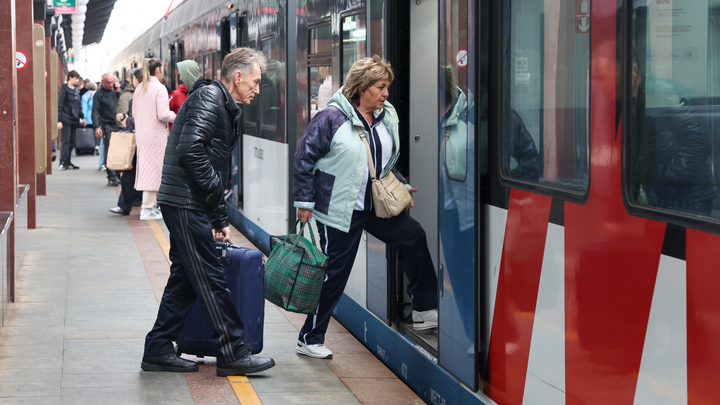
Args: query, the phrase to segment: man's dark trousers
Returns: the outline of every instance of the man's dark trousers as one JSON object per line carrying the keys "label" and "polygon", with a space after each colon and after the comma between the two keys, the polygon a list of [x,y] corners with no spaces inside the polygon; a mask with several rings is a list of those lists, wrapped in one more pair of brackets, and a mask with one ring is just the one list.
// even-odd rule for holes
{"label": "man's dark trousers", "polygon": [[118,206],[123,210],[123,214],[127,215],[131,212],[135,195],[134,185],[136,176],[136,168],[137,154],[133,155],[132,169],[118,172],[122,175],[120,180],[121,186],[121,191],[118,200]]}
{"label": "man's dark trousers", "polygon": [[67,165],[71,164],[71,153],[75,146],[76,130],[77,126],[70,123],[63,123],[63,127],[61,130],[61,138],[60,147],[61,151],[60,156],[60,165]]}
{"label": "man's dark trousers", "polygon": [[211,224],[208,215],[204,212],[178,208],[167,205],[161,205],[162,215],[170,233],[170,246],[171,273],[165,288],[155,324],[146,339],[144,355],[160,355],[174,351],[172,342],[176,340],[182,329],[188,312],[198,297],[202,310],[218,340],[218,355],[224,357],[227,362],[231,362],[250,353],[242,340],[244,326],[231,299],[223,269],[215,250]]}
{"label": "man's dark trousers", "polygon": [[[120,130],[117,124],[102,123],[101,126],[103,133],[102,137],[104,145],[104,154],[103,161],[105,166],[107,167],[107,157],[109,149],[109,145],[112,133],[113,132],[119,132]],[[116,171],[111,170],[107,169],[106,172],[108,181],[118,181],[118,175]]]}
{"label": "man's dark trousers", "polygon": [[365,230],[391,247],[400,248],[400,266],[408,278],[409,290],[412,295],[412,310],[423,311],[437,308],[437,278],[427,244],[426,235],[421,225],[405,211],[397,216],[387,219],[378,218],[372,210],[353,212],[349,231],[346,233],[318,222],[321,249],[329,257],[325,280],[316,313],[308,315],[299,335],[299,340],[306,344],[324,344],[324,336],[330,321],[332,312],[339,302],[348,280],[355,258],[362,233]]}

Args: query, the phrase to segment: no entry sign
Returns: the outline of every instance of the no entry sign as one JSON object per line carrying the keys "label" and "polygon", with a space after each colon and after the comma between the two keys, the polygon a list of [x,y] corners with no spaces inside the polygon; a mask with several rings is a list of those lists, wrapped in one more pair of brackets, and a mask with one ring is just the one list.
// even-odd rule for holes
{"label": "no entry sign", "polygon": [[26,54],[21,51],[16,51],[16,66],[17,70],[21,70],[25,68],[27,65],[28,59]]}

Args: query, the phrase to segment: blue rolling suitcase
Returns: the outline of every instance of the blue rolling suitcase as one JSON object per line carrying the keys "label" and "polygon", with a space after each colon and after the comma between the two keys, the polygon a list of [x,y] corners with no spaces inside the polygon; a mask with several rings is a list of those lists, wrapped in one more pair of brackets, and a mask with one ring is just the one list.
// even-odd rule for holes
{"label": "blue rolling suitcase", "polygon": [[[244,326],[244,334],[243,339],[253,354],[261,353],[263,346],[264,302],[264,287],[263,254],[258,250],[238,247],[221,243],[217,243],[218,254],[224,264],[227,285]],[[186,317],[185,324],[177,341],[176,352],[179,355],[183,353],[192,354],[200,357],[209,356],[217,357],[217,344],[213,337],[213,333],[203,313],[197,300]]]}

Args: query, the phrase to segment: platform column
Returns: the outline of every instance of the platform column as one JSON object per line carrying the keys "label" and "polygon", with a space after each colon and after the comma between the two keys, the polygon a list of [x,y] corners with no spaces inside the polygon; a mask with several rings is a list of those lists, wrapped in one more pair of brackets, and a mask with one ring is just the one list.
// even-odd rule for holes
{"label": "platform column", "polygon": [[20,56],[17,65],[17,81],[22,84],[23,91],[17,92],[17,161],[20,184],[28,184],[30,188],[27,197],[27,229],[36,229],[36,187],[35,164],[35,126],[34,105],[33,46],[33,3],[27,0],[17,2],[15,6],[16,24],[16,53]]}
{"label": "platform column", "polygon": [[[0,86],[3,90],[0,94],[0,211],[13,212],[18,198],[17,191],[17,123],[16,98],[17,94],[16,49],[15,0],[0,0],[0,56]],[[15,251],[14,246],[15,224],[13,220],[10,230],[7,251],[7,257],[8,281],[14,277],[14,263]],[[12,287],[8,286],[8,290],[2,293],[8,296]]]}

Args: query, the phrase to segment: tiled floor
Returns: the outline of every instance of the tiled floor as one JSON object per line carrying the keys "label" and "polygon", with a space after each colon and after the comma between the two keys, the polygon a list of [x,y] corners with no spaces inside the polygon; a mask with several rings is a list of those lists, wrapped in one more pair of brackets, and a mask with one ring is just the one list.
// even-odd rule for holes
{"label": "tiled floor", "polygon": [[[95,157],[73,158],[83,170],[58,172],[48,177],[48,195],[37,198],[37,230],[30,230],[29,249],[22,268],[18,270],[17,298],[0,333],[0,404],[238,404],[233,387],[227,378],[216,377],[212,358],[204,359],[200,372],[184,374],[142,372],[139,367],[144,337],[154,321],[160,296],[169,272],[163,239],[168,233],[162,222],[139,221],[137,212],[126,218],[106,211],[116,204],[116,189],[107,187],[104,173],[97,171]],[[346,330],[333,320],[328,331],[326,344],[335,352],[333,360],[318,360],[296,355],[294,350],[297,332],[305,316],[285,312],[267,303],[263,355],[273,357],[277,364],[273,369],[248,379],[261,404],[422,404],[421,400]],[[232,242],[241,246],[248,243],[236,231]]]}

